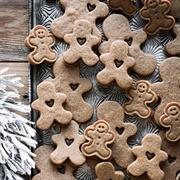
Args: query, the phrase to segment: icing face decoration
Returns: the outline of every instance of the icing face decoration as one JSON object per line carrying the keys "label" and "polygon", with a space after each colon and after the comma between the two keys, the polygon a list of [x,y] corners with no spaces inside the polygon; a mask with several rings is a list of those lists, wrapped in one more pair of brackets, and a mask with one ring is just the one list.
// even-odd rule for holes
{"label": "icing face decoration", "polygon": [[45,37],[46,35],[46,34],[45,30],[41,29],[37,29],[35,33],[37,37],[41,39]]}
{"label": "icing face decoration", "polygon": [[152,7],[152,9],[157,7],[157,0],[150,0],[148,3],[148,5],[151,9]]}
{"label": "icing face decoration", "polygon": [[171,106],[170,106],[167,111],[169,115],[174,116],[178,115],[179,113],[180,115],[180,111],[179,108],[175,105]]}
{"label": "icing face decoration", "polygon": [[108,129],[106,128],[109,128],[103,125],[105,124],[101,123],[96,126],[96,130],[100,133],[108,132],[107,131]]}
{"label": "icing face decoration", "polygon": [[140,93],[142,93],[147,92],[148,88],[146,84],[145,83],[141,83],[137,85],[137,88]]}

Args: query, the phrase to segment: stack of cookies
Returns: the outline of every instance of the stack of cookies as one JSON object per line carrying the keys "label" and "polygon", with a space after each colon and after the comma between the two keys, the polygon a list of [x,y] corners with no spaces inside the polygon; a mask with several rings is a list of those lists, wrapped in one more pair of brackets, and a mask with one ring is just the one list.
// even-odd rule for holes
{"label": "stack of cookies", "polygon": [[[53,78],[46,79],[37,85],[37,99],[32,102],[32,109],[40,113],[36,122],[37,128],[45,132],[51,130],[55,125],[60,130],[51,134],[51,143],[40,146],[35,150],[37,157],[34,158],[38,172],[32,179],[39,180],[59,179],[64,180],[95,180],[130,180],[180,180],[180,67],[179,48],[180,26],[175,18],[180,18],[180,14],[174,10],[176,1],[170,0],[146,0],[139,2],[131,0],[109,0],[105,1],[93,0],[60,0],[59,5],[64,11],[63,15],[52,21],[49,30],[41,24],[34,27],[25,41],[25,45],[32,50],[27,58],[32,65],[47,63],[53,63]],[[175,34],[173,38],[165,42],[160,42],[166,55],[160,60],[156,58],[155,54],[146,52],[143,48],[148,41],[152,41],[163,34],[171,31]],[[68,43],[68,48],[61,55],[54,47],[60,42]],[[132,28],[130,21],[138,16],[143,23],[143,27]],[[111,98],[116,93],[118,98]],[[86,75],[86,71],[91,72]]]}

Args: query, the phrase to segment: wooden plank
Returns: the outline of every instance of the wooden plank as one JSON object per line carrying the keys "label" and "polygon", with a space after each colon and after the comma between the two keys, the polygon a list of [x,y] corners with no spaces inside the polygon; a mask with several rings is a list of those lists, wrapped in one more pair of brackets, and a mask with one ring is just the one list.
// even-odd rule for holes
{"label": "wooden plank", "polygon": [[20,77],[21,78],[20,82],[25,86],[23,87],[19,87],[17,88],[19,92],[20,96],[20,100],[19,101],[25,104],[28,104],[29,102],[29,88],[28,71],[28,63],[17,63],[19,62],[13,63],[2,63],[1,61],[0,65],[0,69],[2,69],[7,67],[10,69],[4,74],[16,74],[15,78],[16,77]]}
{"label": "wooden plank", "polygon": [[0,0],[0,61],[16,61],[27,62],[27,61],[26,57],[29,51],[24,45],[24,41],[28,34],[28,0]]}

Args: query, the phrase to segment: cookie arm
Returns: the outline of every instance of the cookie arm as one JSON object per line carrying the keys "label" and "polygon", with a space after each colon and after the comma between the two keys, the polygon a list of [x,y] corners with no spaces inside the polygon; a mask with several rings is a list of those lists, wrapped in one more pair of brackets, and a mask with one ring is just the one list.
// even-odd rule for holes
{"label": "cookie arm", "polygon": [[163,11],[161,12],[165,14],[169,12],[170,8],[170,3],[168,1],[164,1],[161,5],[161,7],[160,7]]}
{"label": "cookie arm", "polygon": [[83,93],[88,92],[92,87],[92,83],[89,79],[83,78],[82,77],[79,83],[79,85],[76,91],[82,94]]}
{"label": "cookie arm", "polygon": [[150,18],[149,11],[147,8],[142,8],[140,11],[140,15],[145,19],[149,19]]}
{"label": "cookie arm", "polygon": [[97,36],[90,35],[90,37],[91,41],[90,39],[91,46],[97,45],[99,42],[99,38],[95,37]]}
{"label": "cookie arm", "polygon": [[72,39],[74,35],[72,34],[66,34],[64,37],[64,41],[69,44],[72,42]]}
{"label": "cookie arm", "polygon": [[49,46],[53,46],[55,42],[54,36],[51,34],[46,38],[48,38],[49,44]]}
{"label": "cookie arm", "polygon": [[[27,47],[31,49],[35,48],[35,46],[30,43],[30,41],[32,37],[30,36],[29,36],[25,39],[24,43],[26,46]],[[34,38],[34,37],[33,36],[33,38]]]}
{"label": "cookie arm", "polygon": [[70,5],[71,0],[60,0],[60,2],[63,8],[65,8],[69,3]]}
{"label": "cookie arm", "polygon": [[108,15],[109,11],[109,9],[107,5],[106,4],[99,1],[96,3],[98,4],[95,9],[96,10],[92,11],[93,15],[97,15],[95,16],[100,17],[102,18]]}

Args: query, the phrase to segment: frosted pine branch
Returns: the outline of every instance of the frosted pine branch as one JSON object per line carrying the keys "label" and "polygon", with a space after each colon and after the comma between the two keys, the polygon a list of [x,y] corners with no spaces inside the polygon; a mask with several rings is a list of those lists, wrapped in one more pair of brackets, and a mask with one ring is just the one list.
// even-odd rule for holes
{"label": "frosted pine branch", "polygon": [[33,138],[35,137],[35,130],[31,126],[33,123],[24,117],[19,114],[23,112],[26,116],[30,111],[30,107],[19,102],[18,101],[19,96],[20,96],[18,92],[17,87],[24,87],[20,82],[20,78],[15,77],[15,74],[11,74],[7,75],[3,74],[8,71],[8,67],[4,69],[0,70],[0,179],[7,180],[22,180],[21,175],[26,174],[31,174],[31,168],[34,168],[35,164],[31,157],[35,156],[31,151],[31,147],[35,148],[37,143]]}

